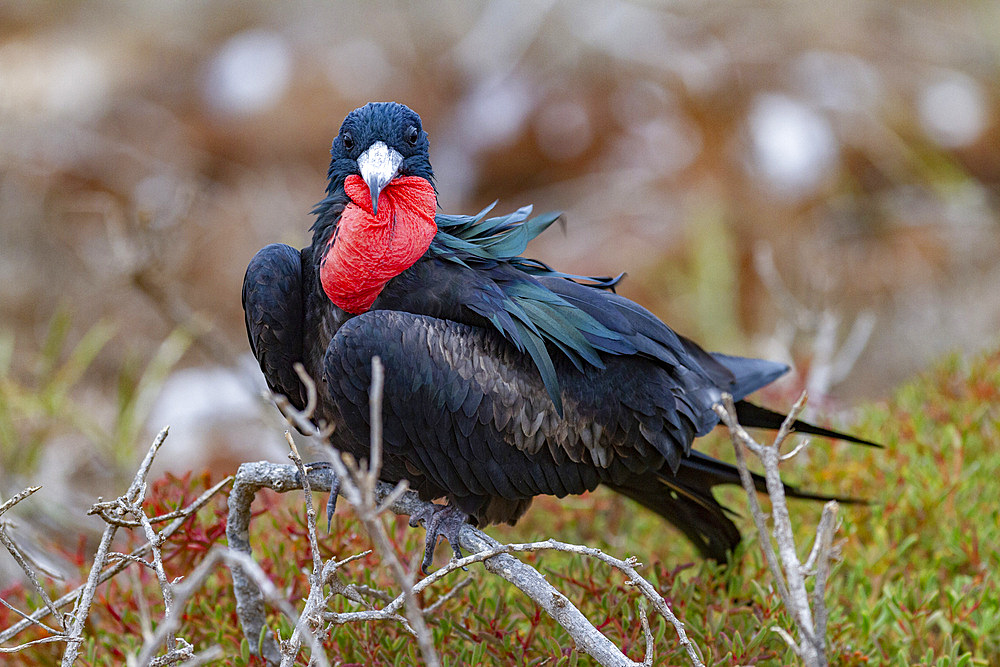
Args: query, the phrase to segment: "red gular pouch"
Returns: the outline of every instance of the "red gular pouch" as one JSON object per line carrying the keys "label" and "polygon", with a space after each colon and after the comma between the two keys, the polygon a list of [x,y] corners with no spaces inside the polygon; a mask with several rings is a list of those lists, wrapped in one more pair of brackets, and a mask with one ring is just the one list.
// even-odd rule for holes
{"label": "red gular pouch", "polygon": [[320,268],[321,283],[326,294],[335,305],[350,313],[359,314],[368,310],[388,281],[410,267],[425,253],[437,231],[435,219],[436,207],[436,194],[430,182],[424,178],[412,176],[397,177],[388,183],[379,195],[377,216],[372,214],[371,195],[367,185],[358,175],[349,175],[345,181],[345,191],[351,201],[341,215],[335,234]]}

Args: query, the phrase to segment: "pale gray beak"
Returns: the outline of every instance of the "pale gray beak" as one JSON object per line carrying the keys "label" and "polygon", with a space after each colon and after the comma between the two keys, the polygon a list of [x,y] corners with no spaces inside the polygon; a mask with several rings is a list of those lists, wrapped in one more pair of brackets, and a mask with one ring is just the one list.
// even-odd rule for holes
{"label": "pale gray beak", "polygon": [[377,141],[370,146],[357,160],[361,176],[369,188],[372,198],[372,204],[373,214],[377,216],[377,205],[380,192],[397,174],[398,169],[403,159],[399,152],[389,147],[383,141]]}

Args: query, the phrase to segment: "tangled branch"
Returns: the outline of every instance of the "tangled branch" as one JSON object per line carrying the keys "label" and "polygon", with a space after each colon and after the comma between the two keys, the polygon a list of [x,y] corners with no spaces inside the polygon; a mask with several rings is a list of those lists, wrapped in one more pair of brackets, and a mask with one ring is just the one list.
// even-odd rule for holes
{"label": "tangled branch", "polygon": [[[321,613],[318,617],[334,625],[351,622],[398,621],[417,639],[427,665],[440,665],[424,618],[427,612],[455,593],[455,588],[427,610],[419,610],[416,595],[456,571],[481,561],[487,570],[514,585],[568,631],[578,648],[604,666],[631,667],[653,664],[653,641],[644,609],[639,610],[646,643],[646,657],[640,664],[631,660],[593,625],[565,595],[555,588],[534,568],[513,556],[518,553],[554,550],[595,558],[622,572],[656,611],[672,623],[693,665],[703,664],[684,627],[652,585],[637,572],[639,565],[634,558],[620,560],[591,547],[567,544],[551,540],[522,544],[501,544],[473,526],[465,524],[459,534],[460,546],[471,555],[452,561],[415,583],[416,563],[407,568],[398,559],[380,518],[386,510],[402,516],[426,513],[432,506],[403,484],[393,485],[378,480],[381,452],[381,366],[375,358],[371,396],[372,437],[369,463],[359,463],[347,455],[334,454],[328,468],[304,469],[293,447],[293,466],[266,462],[246,463],[239,467],[230,496],[227,534],[231,548],[248,556],[252,555],[249,539],[250,505],[258,489],[267,488],[283,493],[304,488],[337,493],[352,505],[372,539],[377,552],[388,565],[401,592],[381,607],[349,612]],[[239,567],[232,568],[238,615],[252,647],[261,636],[263,657],[271,664],[287,664],[291,642],[279,643],[265,631],[264,604],[259,590]],[[321,594],[325,578],[314,573],[335,570],[337,565],[321,564],[314,541],[315,513],[308,504],[307,511],[313,560],[310,594],[301,618],[312,618],[338,591],[334,589],[328,597]],[[299,368],[300,376],[307,387],[308,403],[304,411],[298,411],[279,397],[277,402],[288,420],[302,432],[323,435],[310,420],[316,385]],[[360,593],[356,588],[340,589],[346,597]]]}
{"label": "tangled branch", "polygon": [[[201,665],[222,655],[219,646],[198,652],[177,633],[187,601],[215,569],[224,564],[232,570],[238,615],[251,647],[260,646],[268,663],[292,665],[305,645],[311,654],[310,664],[329,665],[320,640],[335,625],[376,621],[397,623],[415,637],[427,665],[440,665],[426,620],[472,580],[464,578],[423,609],[417,597],[455,572],[482,562],[485,569],[514,585],[568,631],[576,646],[601,664],[628,667],[653,664],[653,639],[643,603],[638,610],[646,645],[644,661],[634,662],[597,629],[571,601],[516,555],[544,551],[558,551],[595,559],[622,573],[648,604],[672,624],[692,664],[703,665],[697,649],[656,589],[637,572],[641,565],[633,558],[619,559],[594,548],[550,540],[503,545],[469,524],[462,527],[458,543],[470,555],[452,560],[429,576],[416,580],[418,553],[413,563],[401,562],[384,526],[384,513],[428,515],[431,504],[421,500],[403,482],[394,486],[379,480],[381,457],[381,366],[374,362],[371,408],[372,438],[369,460],[359,462],[349,456],[334,455],[329,468],[304,466],[289,435],[292,464],[243,463],[236,476],[221,481],[183,509],[149,518],[142,509],[148,471],[167,434],[166,428],[157,436],[124,496],[96,503],[90,511],[107,523],[86,584],[54,601],[48,597],[29,561],[7,531],[7,523],[0,521],[0,541],[21,567],[45,606],[29,614],[0,599],[23,620],[0,632],[0,644],[32,626],[41,628],[48,636],[0,650],[10,654],[42,643],[65,642],[64,666],[76,663],[97,586],[134,564],[155,572],[164,603],[164,620],[144,634],[143,647],[127,662],[140,667],[177,664]],[[825,507],[815,543],[804,565],[797,556],[777,465],[803,448],[782,455],[781,450],[806,399],[802,396],[771,445],[757,444],[737,422],[731,398],[715,409],[732,434],[742,480],[747,491],[753,518],[762,536],[767,535],[767,523],[746,465],[744,449],[749,449],[763,460],[767,486],[772,499],[776,550],[765,536],[760,542],[780,595],[796,623],[798,642],[785,630],[777,630],[806,665],[826,665],[825,644],[827,613],[822,596],[836,550],[833,544],[837,506],[833,501]],[[261,487],[281,492],[304,489],[312,566],[309,594],[299,614],[253,559],[249,540],[250,504]],[[371,552],[323,561],[319,550],[311,491],[333,491],[349,501],[371,537],[375,549],[392,574],[399,592],[391,594],[342,581],[341,567]],[[227,533],[230,548],[217,547],[181,582],[166,579],[160,547],[189,517],[232,480]],[[142,528],[147,543],[129,553],[115,553],[110,549],[116,530]],[[282,612],[295,626],[286,641],[265,630],[264,603]],[[313,427],[307,412],[296,411],[279,398],[279,402],[290,422],[325,439],[328,434]],[[32,486],[0,505],[0,516],[32,495],[38,488]],[[362,608],[334,613],[328,605],[338,595]],[[315,387],[304,377],[309,391],[309,407],[316,405]],[[816,577],[811,596],[804,585],[807,575]],[[75,601],[74,611],[66,615],[58,610]],[[165,522],[169,525],[157,532],[153,526]]]}
{"label": "tangled branch", "polygon": [[[88,513],[98,515],[107,525],[101,539],[86,584],[53,601],[49,598],[35,573],[7,533],[5,524],[0,523],[0,541],[14,557],[35,590],[41,594],[45,606],[29,614],[15,608],[4,600],[0,601],[24,619],[0,632],[0,643],[9,641],[28,628],[35,626],[45,631],[50,636],[11,647],[0,647],[0,653],[11,653],[42,643],[63,642],[67,644],[61,664],[65,667],[77,661],[85,627],[97,587],[121,572],[131,564],[139,564],[156,572],[168,617],[177,616],[187,597],[179,598],[172,582],[167,581],[162,562],[161,545],[182,526],[184,522],[233,479],[228,477],[206,491],[185,508],[160,516],[148,518],[141,507],[146,490],[146,477],[158,451],[166,439],[169,431],[165,428],[157,436],[147,453],[126,493],[113,501],[97,501]],[[168,634],[153,646],[147,641],[137,665],[167,665],[186,660],[190,664],[199,664],[219,654],[214,647],[198,655],[186,641]],[[143,527],[147,542],[128,554],[114,553],[110,548],[117,529]],[[13,497],[0,508],[0,514],[31,495],[40,487],[31,487]],[[168,650],[163,656],[154,657],[155,652],[165,640]],[[73,612],[62,615],[58,610],[75,602]],[[166,521],[171,522],[158,533],[152,526]],[[53,618],[55,627],[42,622],[48,615]]]}

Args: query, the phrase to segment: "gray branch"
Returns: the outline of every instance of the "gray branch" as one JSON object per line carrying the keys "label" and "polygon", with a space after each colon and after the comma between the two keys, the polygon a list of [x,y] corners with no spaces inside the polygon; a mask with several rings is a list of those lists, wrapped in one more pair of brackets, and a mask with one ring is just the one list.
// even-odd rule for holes
{"label": "gray branch", "polygon": [[[94,594],[100,581],[100,575],[106,564],[111,542],[117,531],[117,526],[109,524],[104,531],[87,581],[74,612],[73,622],[67,636],[68,645],[62,661],[62,667],[70,667],[78,657],[84,625],[89,614]],[[140,503],[145,491],[145,480],[157,452],[167,437],[168,428],[164,428],[157,436],[147,453],[128,490],[121,499],[125,503]]]}
{"label": "gray branch", "polygon": [[[0,632],[0,642],[8,641],[29,627],[40,624],[41,619],[78,600],[90,584],[89,578],[87,583],[64,595],[52,602],[51,608],[47,606],[34,611],[23,620]],[[175,519],[156,535],[161,543],[166,540],[178,530],[190,516],[202,507],[217,493],[232,480],[232,477],[227,477],[203,493],[182,510]],[[132,551],[127,558],[118,558],[118,562],[99,573],[97,577],[97,585],[105,582],[127,568],[129,564],[149,553],[152,547],[150,541]],[[65,634],[56,634],[51,641],[70,641]],[[107,553],[108,560],[117,557],[112,553]]]}
{"label": "gray branch", "polygon": [[[510,552],[548,549],[555,549],[598,558],[621,569],[657,610],[673,623],[693,664],[702,665],[695,648],[684,632],[683,624],[672,615],[662,597],[636,570],[634,561],[615,559],[593,548],[548,541],[539,543],[503,545],[473,526],[465,524],[460,533],[460,546],[471,555],[454,561],[415,584],[414,591],[418,592],[456,569],[482,560],[486,569],[516,586],[566,629],[578,647],[606,666],[634,667],[644,664],[631,661],[585,617],[579,609],[532,567],[512,556]],[[250,504],[258,489],[266,488],[282,493],[303,488],[296,469],[293,465],[261,461],[240,465],[229,501],[230,512],[227,527],[230,548],[251,555],[249,540]],[[237,567],[233,567],[233,574],[238,613],[246,636],[254,647],[265,626],[264,603],[257,586]],[[420,500],[412,490],[397,497],[388,509],[399,515],[411,515],[427,508],[430,503]],[[329,469],[307,470],[308,483],[314,491],[328,492],[335,477]],[[265,660],[280,663],[280,649],[270,634],[265,632],[263,646]],[[379,481],[374,488],[375,499],[379,504],[395,493],[396,486]],[[381,611],[394,613],[401,607],[403,600],[398,597]],[[365,619],[372,620],[378,617],[368,612]]]}
{"label": "gray branch", "polygon": [[[230,547],[250,558],[249,527],[252,498],[261,487],[283,492],[302,488],[337,493],[352,505],[403,592],[382,609],[319,615],[334,623],[397,620],[416,637],[428,667],[440,664],[415,594],[446,575],[469,564],[482,561],[486,569],[518,587],[570,633],[578,647],[606,666],[630,667],[651,665],[653,640],[643,608],[639,611],[648,652],[642,664],[632,661],[605,637],[572,603],[533,568],[513,557],[512,552],[552,549],[598,558],[626,574],[630,581],[674,627],[694,666],[703,665],[681,622],[670,611],[664,599],[635,571],[636,559],[618,560],[590,547],[548,541],[528,544],[503,545],[466,523],[459,533],[460,546],[472,555],[454,560],[416,584],[396,555],[379,515],[388,509],[399,515],[429,514],[433,504],[420,500],[403,481],[394,486],[379,480],[382,440],[381,408],[383,371],[379,358],[373,357],[370,396],[370,461],[367,466],[334,449],[330,469],[304,469],[293,441],[289,438],[294,466],[262,462],[241,464],[230,495],[227,534]],[[252,648],[260,636],[263,656],[270,664],[284,663],[298,652],[297,646],[280,646],[265,629],[264,605],[259,590],[238,566],[231,566],[239,620]],[[316,385],[299,363],[294,367],[307,390],[307,406],[299,411],[283,396],[273,397],[288,422],[325,444],[329,433],[311,421],[317,398]],[[313,581],[303,618],[315,616],[325,577]],[[320,560],[314,540],[315,514],[307,492],[307,511],[315,577]],[[405,606],[405,618],[396,613]]]}
{"label": "gray branch", "polygon": [[12,507],[33,494],[42,488],[41,486],[32,486],[27,488],[16,494],[6,501],[0,506],[0,516],[1,516]]}
{"label": "gray branch", "polygon": [[[778,463],[788,458],[781,455],[781,446],[791,433],[793,423],[804,407],[807,395],[805,391],[789,412],[772,444],[763,445],[754,440],[738,422],[732,397],[724,393],[721,405],[716,403],[714,410],[729,429],[735,451],[742,484],[748,496],[751,511],[759,536],[759,542],[783,603],[795,622],[800,638],[798,642],[784,629],[776,629],[808,667],[827,667],[826,633],[827,611],[823,597],[831,561],[835,555],[832,543],[836,524],[837,502],[831,501],[825,506],[812,551],[805,566],[799,561]],[[771,500],[774,539],[778,546],[778,557],[772,545],[766,519],[757,498],[757,493],[745,460],[744,447],[760,458],[764,467],[766,487]],[[815,567],[815,580],[811,601],[805,585],[805,575]]]}

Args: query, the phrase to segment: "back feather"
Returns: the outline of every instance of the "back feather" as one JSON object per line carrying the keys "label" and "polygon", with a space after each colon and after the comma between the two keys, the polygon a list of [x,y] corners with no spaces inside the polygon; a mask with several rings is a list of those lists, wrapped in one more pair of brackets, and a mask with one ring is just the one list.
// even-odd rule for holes
{"label": "back feather", "polygon": [[471,309],[488,320],[520,350],[529,354],[539,371],[549,395],[561,417],[562,405],[558,380],[546,343],[552,344],[580,370],[587,364],[599,368],[605,368],[598,353],[633,354],[636,348],[626,342],[621,334],[610,329],[585,311],[570,303],[541,283],[536,278],[558,278],[601,289],[612,289],[621,278],[578,276],[557,271],[542,262],[520,257],[529,242],[552,225],[561,215],[556,212],[529,218],[533,207],[526,206],[506,216],[485,218],[495,203],[474,216],[440,215],[436,218],[439,230],[429,249],[429,255],[473,269],[496,268],[505,265],[515,270],[501,271],[496,274],[499,292],[477,304],[467,304]]}

